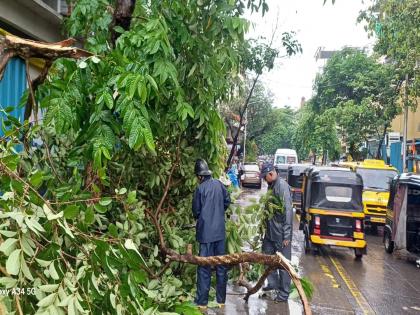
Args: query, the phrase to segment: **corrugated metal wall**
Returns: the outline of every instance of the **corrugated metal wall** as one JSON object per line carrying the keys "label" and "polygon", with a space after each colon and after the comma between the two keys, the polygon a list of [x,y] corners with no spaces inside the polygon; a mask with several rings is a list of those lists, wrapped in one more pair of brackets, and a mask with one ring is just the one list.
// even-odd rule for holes
{"label": "corrugated metal wall", "polygon": [[[26,88],[26,73],[25,64],[23,60],[19,58],[14,58],[9,61],[6,67],[4,75],[0,83],[0,108],[3,109],[9,106],[14,106],[15,108],[11,114],[22,122],[23,122],[24,118],[24,108],[19,108],[18,105],[21,98]],[[2,113],[0,113],[0,120],[2,121],[5,115]],[[0,136],[4,135],[0,127],[0,129]]]}

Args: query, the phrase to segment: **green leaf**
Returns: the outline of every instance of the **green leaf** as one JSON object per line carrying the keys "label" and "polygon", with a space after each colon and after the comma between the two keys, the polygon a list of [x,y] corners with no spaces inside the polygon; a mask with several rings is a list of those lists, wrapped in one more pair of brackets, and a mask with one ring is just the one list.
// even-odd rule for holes
{"label": "green leaf", "polygon": [[51,261],[47,261],[39,259],[36,258],[35,260],[37,261],[40,266],[45,268],[49,266],[51,263]]}
{"label": "green leaf", "polygon": [[97,56],[93,56],[91,59],[93,63],[97,63],[96,64],[100,62],[100,60]]}
{"label": "green leaf", "polygon": [[190,77],[194,72],[197,66],[196,62],[190,70],[187,76],[188,77]]}
{"label": "green leaf", "polygon": [[6,269],[9,274],[14,275],[18,275],[21,265],[21,254],[22,250],[20,249],[15,249],[10,255],[7,260],[6,263]]}
{"label": "green leaf", "polygon": [[131,205],[136,203],[138,201],[136,197],[137,192],[135,191],[130,191],[127,196],[127,201],[126,199],[127,204]]}
{"label": "green leaf", "polygon": [[13,231],[0,230],[0,234],[2,234],[4,236],[8,237],[8,238],[16,236],[17,232]]}
{"label": "green leaf", "polygon": [[60,284],[50,284],[46,285],[42,285],[38,288],[43,292],[49,293],[57,291]]}
{"label": "green leaf", "polygon": [[158,91],[158,87],[156,82],[153,77],[148,74],[145,75],[145,76],[150,84],[151,84],[155,91]]}
{"label": "green leaf", "polygon": [[99,204],[94,204],[94,206],[95,210],[99,213],[106,213],[108,210],[108,208]]}
{"label": "green leaf", "polygon": [[129,147],[133,149],[136,148],[137,148],[137,144],[138,144],[141,131],[141,127],[140,122],[138,118],[136,118],[133,122],[131,126],[131,128],[129,136]]}
{"label": "green leaf", "polygon": [[144,135],[144,139],[145,137],[147,147],[152,151],[155,151],[155,145],[152,133],[150,130],[150,129],[145,128],[147,129],[143,129]]}
{"label": "green leaf", "polygon": [[12,253],[11,252],[15,250],[16,246],[16,244],[18,240],[14,238],[8,238],[7,240],[3,242],[0,246],[0,251],[4,253],[7,257],[8,256]]}
{"label": "green leaf", "polygon": [[57,293],[53,293],[40,300],[37,304],[37,306],[41,307],[45,307],[45,308],[53,304],[57,297]]}
{"label": "green leaf", "polygon": [[113,108],[114,104],[114,102],[112,96],[109,92],[105,92],[103,96],[104,101],[108,108],[111,109]]}
{"label": "green leaf", "polygon": [[66,219],[73,219],[77,217],[80,211],[80,210],[79,206],[75,205],[70,205],[66,207],[63,212]]}
{"label": "green leaf", "polygon": [[25,260],[23,259],[21,259],[21,269],[24,275],[28,280],[33,281],[34,279],[29,269]]}
{"label": "green leaf", "polygon": [[81,69],[85,69],[87,67],[87,63],[85,61],[81,61],[78,65],[79,68]]}
{"label": "green leaf", "polygon": [[[25,254],[29,256],[29,257],[33,257],[35,254],[33,247],[35,247],[35,246],[32,240],[31,240],[26,234],[22,236],[21,241],[21,246]],[[31,245],[32,243],[32,247]]]}
{"label": "green leaf", "polygon": [[1,277],[0,280],[0,284],[4,286],[7,289],[11,288],[15,288],[18,281],[19,280],[9,277]]}
{"label": "green leaf", "polygon": [[112,202],[112,198],[110,197],[104,197],[100,199],[99,204],[103,206],[107,206],[111,204]]}
{"label": "green leaf", "polygon": [[60,218],[63,217],[63,212],[59,212],[58,214],[54,214],[51,209],[48,205],[44,203],[43,208],[44,212],[47,217],[47,219],[51,221],[51,220],[55,220]]}
{"label": "green leaf", "polygon": [[87,225],[91,225],[95,220],[94,216],[94,212],[92,208],[93,207],[90,207],[86,210],[85,215],[85,222]]}
{"label": "green leaf", "polygon": [[49,267],[49,271],[51,278],[55,280],[59,280],[60,278],[56,270],[54,262],[52,263],[51,263]]}

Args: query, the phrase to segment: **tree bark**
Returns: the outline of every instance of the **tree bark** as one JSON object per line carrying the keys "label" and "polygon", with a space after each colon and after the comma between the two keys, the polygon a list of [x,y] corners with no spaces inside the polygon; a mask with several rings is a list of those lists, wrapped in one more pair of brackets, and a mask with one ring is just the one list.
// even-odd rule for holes
{"label": "tree bark", "polygon": [[113,15],[113,22],[110,28],[112,44],[115,46],[116,41],[121,33],[115,32],[114,27],[119,26],[125,30],[129,30],[131,24],[132,16],[135,6],[136,0],[118,0],[116,5],[116,9]]}
{"label": "tree bark", "polygon": [[30,91],[25,109],[24,120],[29,119],[33,110],[36,106],[34,96],[38,86],[42,84],[47,77],[49,69],[55,60],[61,58],[70,58],[77,59],[91,56],[92,53],[76,47],[71,46],[75,44],[75,40],[71,38],[60,42],[52,43],[48,43],[29,40],[10,35],[3,36],[0,36],[0,80],[2,79],[6,66],[9,60],[14,57],[20,57],[28,64],[30,58],[38,58],[45,61],[44,67],[37,79],[31,80],[28,71],[28,65],[27,68],[27,80]]}
{"label": "tree bark", "polygon": [[53,61],[59,58],[72,58],[76,59],[84,57],[88,57],[92,55],[90,52],[76,47],[71,47],[75,42],[75,40],[71,38],[60,42],[52,43],[48,43],[29,40],[10,35],[6,35],[4,36],[0,36],[0,78],[1,80],[7,62],[13,57],[18,56],[25,60],[32,58],[40,58],[40,59]]}
{"label": "tree bark", "polygon": [[231,165],[236,146],[238,142],[241,126],[242,128],[244,115],[247,109],[250,100],[253,94],[256,84],[258,81],[260,75],[258,74],[254,80],[247,98],[243,107],[240,111],[240,120],[238,129],[233,140],[233,142],[231,150],[227,161],[226,170],[228,170]]}
{"label": "tree bark", "polygon": [[388,129],[388,125],[385,125],[383,133],[381,139],[380,137],[378,148],[376,154],[376,159],[380,159],[381,149],[383,143]]}

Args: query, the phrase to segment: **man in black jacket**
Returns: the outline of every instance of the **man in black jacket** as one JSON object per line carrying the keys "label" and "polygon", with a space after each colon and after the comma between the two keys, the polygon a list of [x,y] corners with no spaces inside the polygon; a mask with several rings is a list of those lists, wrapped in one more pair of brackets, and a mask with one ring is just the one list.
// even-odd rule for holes
{"label": "man in black jacket", "polygon": [[[284,209],[283,213],[276,212],[272,218],[266,222],[266,229],[263,241],[262,248],[263,253],[272,255],[280,251],[287,259],[291,260],[291,249],[293,218],[293,212],[290,187],[285,180],[280,177],[272,163],[265,163],[262,168],[260,177],[265,179],[269,186],[269,188],[276,197],[280,198],[283,202]],[[262,289],[265,291],[276,290],[275,301],[282,302],[287,302],[290,289],[290,277],[287,271],[279,269],[272,272],[268,277],[268,286]]]}
{"label": "man in black jacket", "polygon": [[[195,173],[200,183],[194,194],[192,208],[193,216],[197,220],[196,227],[196,239],[200,244],[199,255],[204,257],[211,256],[216,256],[225,254],[225,212],[230,203],[230,197],[224,185],[218,180],[212,178],[211,173],[205,160],[199,159],[195,165]],[[207,306],[211,280],[211,266],[197,266],[197,293],[195,302],[199,307],[204,308]],[[227,275],[227,270],[225,266],[216,266],[216,295],[217,303],[224,305],[226,297]]]}

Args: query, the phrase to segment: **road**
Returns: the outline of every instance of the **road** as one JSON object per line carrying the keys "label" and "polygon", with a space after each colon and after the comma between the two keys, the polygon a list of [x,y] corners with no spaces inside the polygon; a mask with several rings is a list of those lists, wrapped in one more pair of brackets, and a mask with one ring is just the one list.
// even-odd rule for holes
{"label": "road", "polygon": [[[297,218],[295,217],[292,247],[292,261],[299,264],[300,274],[309,278],[315,286],[315,290],[311,305],[314,314],[420,314],[420,270],[412,263],[398,259],[384,251],[381,236],[367,235],[368,253],[361,261],[355,261],[353,252],[348,249],[336,248],[323,248],[318,255],[305,254],[303,248],[303,235],[297,228]],[[248,304],[243,303],[241,292],[245,289],[231,285],[228,289],[228,295],[225,308],[220,310],[212,309],[207,310],[207,315],[228,315],[245,314],[254,315],[265,314],[269,315],[286,314],[302,314],[302,308],[299,301],[290,299],[288,303],[277,304],[256,294],[251,297]],[[237,203],[245,205],[252,201],[258,200],[263,190],[244,189]]]}

